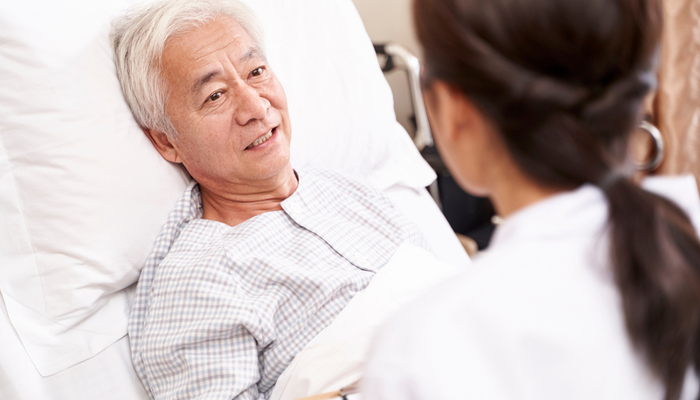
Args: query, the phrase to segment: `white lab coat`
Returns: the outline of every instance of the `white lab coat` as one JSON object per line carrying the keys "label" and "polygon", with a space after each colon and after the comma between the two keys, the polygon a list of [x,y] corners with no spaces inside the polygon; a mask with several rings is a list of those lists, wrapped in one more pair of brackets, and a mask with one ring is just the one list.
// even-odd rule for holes
{"label": "white lab coat", "polygon": [[[511,216],[497,229],[489,249],[476,259],[473,268],[436,288],[400,312],[378,334],[373,344],[363,380],[363,400],[388,399],[535,399],[539,400],[610,399],[663,399],[663,386],[650,372],[631,344],[625,329],[620,297],[608,267],[608,237],[605,233],[607,206],[603,193],[596,187],[585,185],[574,191],[551,197],[523,209]],[[694,219],[700,210],[693,179],[686,179],[683,184],[671,180],[669,185],[656,182],[657,189],[670,188],[671,192],[687,197],[682,203],[690,206]],[[690,399],[699,392],[697,380],[689,367],[683,399]]]}

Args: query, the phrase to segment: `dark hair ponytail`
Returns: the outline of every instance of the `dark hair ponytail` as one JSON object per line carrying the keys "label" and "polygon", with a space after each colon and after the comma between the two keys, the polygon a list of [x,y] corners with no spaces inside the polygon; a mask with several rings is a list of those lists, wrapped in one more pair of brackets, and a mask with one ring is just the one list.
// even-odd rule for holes
{"label": "dark hair ponytail", "polygon": [[658,0],[414,0],[414,16],[418,34],[425,53],[425,80],[439,79],[461,90],[494,124],[519,167],[535,180],[554,187],[574,188],[584,183],[594,183],[604,190],[608,202],[611,246],[611,265],[621,295],[627,329],[632,342],[665,386],[667,400],[679,399],[687,367],[693,365],[700,374],[700,242],[687,216],[674,204],[637,186],[621,170],[626,159],[630,134],[639,121],[642,99],[655,84],[654,71],[661,29],[661,6]]}
{"label": "dark hair ponytail", "polygon": [[636,347],[641,349],[649,364],[666,385],[666,399],[676,399],[680,397],[686,370],[691,363],[700,372],[700,351],[698,344],[700,317],[700,271],[700,245],[686,215],[670,201],[642,190],[627,179],[618,179],[606,189],[611,223],[612,257],[617,285],[621,292],[627,327]]}

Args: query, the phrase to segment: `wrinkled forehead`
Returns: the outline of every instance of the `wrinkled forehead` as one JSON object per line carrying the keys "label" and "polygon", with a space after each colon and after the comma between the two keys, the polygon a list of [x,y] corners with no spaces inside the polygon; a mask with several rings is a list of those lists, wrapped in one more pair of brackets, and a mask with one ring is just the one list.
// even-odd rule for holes
{"label": "wrinkled forehead", "polygon": [[190,77],[198,75],[198,71],[204,69],[210,69],[212,64],[217,64],[226,59],[236,64],[244,62],[250,59],[257,59],[266,60],[263,52],[243,27],[236,21],[229,17],[219,16],[204,24],[198,24],[173,36],[166,42],[161,63],[161,70],[165,79],[171,83],[180,83]]}
{"label": "wrinkled forehead", "polygon": [[264,58],[263,52],[247,31],[235,20],[227,16],[222,15],[211,18],[202,23],[194,23],[172,34],[165,43],[163,58],[164,63],[167,53],[174,54],[195,60],[200,59],[215,52],[223,50],[232,51],[238,50],[242,52],[252,51]]}

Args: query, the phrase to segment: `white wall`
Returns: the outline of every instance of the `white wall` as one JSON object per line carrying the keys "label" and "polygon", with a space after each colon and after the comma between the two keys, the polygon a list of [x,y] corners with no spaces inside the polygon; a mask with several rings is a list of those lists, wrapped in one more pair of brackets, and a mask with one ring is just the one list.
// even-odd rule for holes
{"label": "white wall", "polygon": [[415,54],[419,53],[419,47],[412,24],[411,7],[412,0],[352,0],[356,7],[362,18],[368,33],[372,40],[381,42],[392,41],[402,45]]}
{"label": "white wall", "polygon": [[[413,29],[411,7],[412,0],[352,0],[362,18],[369,36],[374,43],[392,42],[403,46],[416,55],[420,55],[420,49]],[[394,94],[395,109],[397,114],[397,119],[406,129],[411,134],[415,133],[413,127],[409,120],[409,116],[413,113],[406,74],[402,71],[396,70],[385,74]]]}

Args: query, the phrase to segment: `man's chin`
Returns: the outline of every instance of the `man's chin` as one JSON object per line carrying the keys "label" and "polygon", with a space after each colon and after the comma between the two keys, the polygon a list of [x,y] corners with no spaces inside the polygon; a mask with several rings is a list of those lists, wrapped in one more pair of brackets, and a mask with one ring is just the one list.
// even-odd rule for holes
{"label": "man's chin", "polygon": [[262,168],[251,170],[244,179],[249,181],[268,182],[278,182],[282,183],[286,180],[292,179],[295,175],[293,168],[288,157],[286,159],[277,163],[266,163]]}

